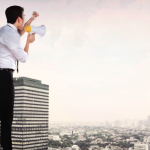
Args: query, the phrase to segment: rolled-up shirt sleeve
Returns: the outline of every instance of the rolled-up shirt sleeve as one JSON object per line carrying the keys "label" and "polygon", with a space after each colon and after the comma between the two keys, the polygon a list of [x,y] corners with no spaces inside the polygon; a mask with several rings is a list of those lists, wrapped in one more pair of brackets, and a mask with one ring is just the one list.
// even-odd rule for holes
{"label": "rolled-up shirt sleeve", "polygon": [[9,48],[11,52],[14,56],[15,58],[21,62],[25,63],[27,61],[28,55],[24,50],[22,46],[21,45],[19,34],[18,36],[14,34],[15,35],[7,35],[9,36],[3,35],[1,38],[1,42]]}

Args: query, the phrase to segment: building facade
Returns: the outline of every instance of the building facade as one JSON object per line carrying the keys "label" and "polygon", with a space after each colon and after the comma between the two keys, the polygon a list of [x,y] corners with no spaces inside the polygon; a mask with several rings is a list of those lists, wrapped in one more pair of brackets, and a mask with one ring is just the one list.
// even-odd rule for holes
{"label": "building facade", "polygon": [[42,84],[40,80],[37,80],[25,77],[21,77],[17,78],[14,78],[15,93],[14,110],[14,116],[12,126],[12,138],[13,150],[47,150],[48,148],[48,118],[49,110],[49,85],[43,84]]}

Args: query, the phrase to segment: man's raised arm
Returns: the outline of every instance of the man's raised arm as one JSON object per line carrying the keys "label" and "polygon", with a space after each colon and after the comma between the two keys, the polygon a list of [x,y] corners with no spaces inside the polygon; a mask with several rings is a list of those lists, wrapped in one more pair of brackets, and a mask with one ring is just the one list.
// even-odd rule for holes
{"label": "man's raised arm", "polygon": [[[33,20],[34,20],[40,15],[35,11],[34,10],[32,16],[24,25],[24,27],[27,26],[31,24]],[[21,37],[25,32],[24,28],[23,29],[23,30],[18,29],[18,31]]]}

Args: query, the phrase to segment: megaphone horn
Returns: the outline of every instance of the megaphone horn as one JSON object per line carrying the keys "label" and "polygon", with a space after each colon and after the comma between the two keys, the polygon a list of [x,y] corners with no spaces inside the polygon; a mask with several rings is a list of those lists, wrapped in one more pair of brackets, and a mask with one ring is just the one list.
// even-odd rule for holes
{"label": "megaphone horn", "polygon": [[36,33],[39,34],[42,38],[44,36],[46,32],[46,28],[45,25],[42,25],[38,27],[36,27],[32,25],[27,25],[29,26],[25,26],[24,30],[28,33],[33,34],[31,33]]}

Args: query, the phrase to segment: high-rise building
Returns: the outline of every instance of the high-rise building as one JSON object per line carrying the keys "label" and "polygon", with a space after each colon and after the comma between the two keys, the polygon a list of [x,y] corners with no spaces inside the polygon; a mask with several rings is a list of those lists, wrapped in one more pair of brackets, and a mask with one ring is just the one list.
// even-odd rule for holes
{"label": "high-rise building", "polygon": [[115,126],[118,127],[120,126],[120,121],[118,120],[115,121]]}
{"label": "high-rise building", "polygon": [[144,125],[144,121],[142,120],[138,120],[138,126],[143,126]]}
{"label": "high-rise building", "polygon": [[150,116],[148,116],[147,125],[149,128],[150,126]]}
{"label": "high-rise building", "polygon": [[14,116],[12,126],[12,138],[13,150],[47,150],[48,148],[48,125],[49,95],[49,85],[43,84],[42,84],[40,80],[37,80],[25,77],[21,77],[17,78],[14,78],[15,93],[14,110]]}

